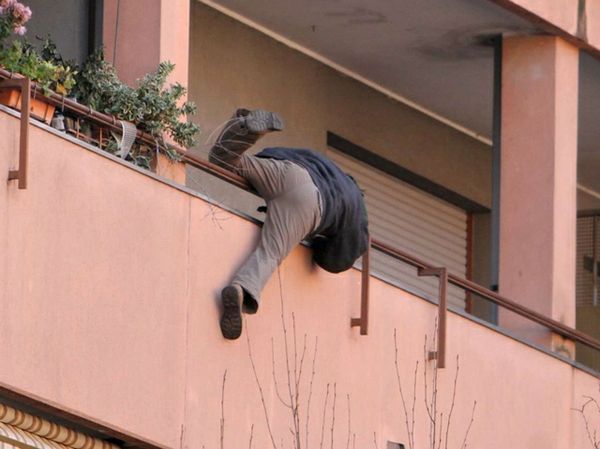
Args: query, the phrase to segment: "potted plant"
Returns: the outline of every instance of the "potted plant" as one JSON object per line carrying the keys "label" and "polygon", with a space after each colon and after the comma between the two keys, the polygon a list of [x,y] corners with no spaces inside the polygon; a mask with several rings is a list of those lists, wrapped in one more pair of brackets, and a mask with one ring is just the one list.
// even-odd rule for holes
{"label": "potted plant", "polygon": [[[154,169],[161,154],[171,161],[180,159],[178,154],[167,145],[165,136],[182,146],[188,148],[192,145],[199,130],[196,124],[180,120],[186,116],[195,113],[196,107],[192,102],[180,102],[187,90],[179,83],[165,87],[167,78],[175,66],[168,62],[161,62],[156,70],[139,80],[136,87],[127,86],[120,81],[113,66],[105,60],[101,49],[89,57],[87,61],[78,70],[74,92],[79,103],[88,105],[97,111],[113,115],[122,120],[133,123],[140,130],[153,136],[156,144],[152,147],[138,143],[134,145],[128,157],[134,164],[150,169]],[[116,152],[118,146],[114,143],[107,146],[107,151]]]}
{"label": "potted plant", "polygon": [[[54,91],[62,95],[67,95],[74,85],[74,73],[70,67],[45,60],[35,49],[32,45],[17,39],[8,44],[4,41],[12,34],[22,36],[26,31],[24,24],[31,18],[31,10],[15,0],[0,0],[0,65],[12,73],[18,73],[31,79],[41,91],[40,93],[47,95]],[[34,90],[30,104],[32,116],[48,123],[53,119],[54,107],[36,96],[38,92]],[[20,109],[21,103],[20,90],[12,88],[0,90],[0,102],[16,109]]]}
{"label": "potted plant", "polygon": [[[9,48],[0,54],[0,64],[7,70],[14,73],[18,73],[35,81],[41,92],[35,92],[30,103],[32,116],[48,123],[52,120],[55,107],[40,99],[37,94],[48,95],[53,91],[66,96],[74,84],[74,78],[70,68],[57,65],[51,62],[43,60],[36,50],[30,44],[14,41]],[[10,107],[20,109],[20,91],[13,89],[3,89],[0,93],[0,101]]]}

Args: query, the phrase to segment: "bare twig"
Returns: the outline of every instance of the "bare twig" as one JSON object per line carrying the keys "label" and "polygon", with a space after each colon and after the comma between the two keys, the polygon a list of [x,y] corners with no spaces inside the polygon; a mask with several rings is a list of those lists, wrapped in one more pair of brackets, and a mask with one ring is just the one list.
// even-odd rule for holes
{"label": "bare twig", "polygon": [[[296,420],[296,430],[298,437],[298,443],[300,443],[300,399],[301,381],[303,369],[304,361],[306,353],[307,347],[307,335],[304,333],[302,354],[300,360],[299,369],[295,381],[295,390]],[[294,323],[294,335],[296,331],[295,328],[295,320]],[[300,448],[300,444],[298,447]]]}
{"label": "bare twig", "polygon": [[[293,424],[294,423],[295,436],[294,443],[295,449],[300,449],[299,433],[300,434],[298,415],[298,408],[295,400],[296,396],[293,390],[293,385],[295,385],[295,379],[293,383],[291,378],[292,372],[288,343],[288,336],[285,315],[283,291],[280,266],[277,269],[279,283],[281,310],[281,317],[284,340],[284,347],[286,368],[289,402],[291,405]],[[295,319],[292,313],[292,317],[294,328],[294,343],[296,338],[295,333]],[[294,358],[294,364],[296,364],[297,355],[297,351],[295,351]]]}
{"label": "bare twig", "polygon": [[[398,388],[400,393],[405,419],[405,423],[408,434],[408,439],[409,449],[413,449],[413,433],[410,425],[409,424],[409,416],[404,395],[403,389],[401,383],[398,360],[398,351],[397,336],[396,329],[394,329],[394,337],[395,359],[395,367],[397,380],[398,384]],[[412,421],[414,427],[414,399],[413,402],[413,410]],[[415,383],[416,381],[416,372],[415,374]],[[416,394],[414,394],[414,398],[416,398]]]}
{"label": "bare twig", "polygon": [[252,449],[253,435],[254,424],[251,425],[251,430],[249,440],[249,444],[248,449]]}
{"label": "bare twig", "polygon": [[322,424],[321,432],[320,449],[323,449],[324,435],[325,422],[327,406],[329,394],[329,388],[330,386],[328,382],[326,389],[326,394],[325,401],[323,409]]}
{"label": "bare twig", "polygon": [[429,434],[429,449],[435,449],[435,424],[437,417],[437,412],[435,406],[436,403],[435,398],[437,394],[435,386],[435,367],[432,376],[432,380],[431,403],[429,399],[428,388],[428,379],[427,375],[428,371],[428,366],[427,335],[425,335],[424,342],[424,400],[425,406],[429,420],[428,422]]}
{"label": "bare twig", "polygon": [[224,371],[222,386],[221,405],[221,410],[220,433],[220,449],[224,449],[224,436],[225,424],[224,403],[224,399],[225,389],[227,370]]}
{"label": "bare twig", "polygon": [[351,395],[347,394],[348,415],[348,427],[347,440],[346,449],[349,449],[350,444],[351,432],[351,415],[350,400],[350,396]]}
{"label": "bare twig", "polygon": [[331,434],[331,449],[333,449],[334,441],[335,418],[336,410],[337,389],[337,386],[335,382],[334,385],[334,392],[332,408],[332,413]]}
{"label": "bare twig", "polygon": [[[440,449],[441,449],[442,439],[443,430],[444,416],[443,411],[439,416],[439,422],[440,422],[438,427],[439,429],[439,434],[437,438],[437,448]],[[434,448],[435,449],[435,445]]]}
{"label": "bare twig", "polygon": [[316,360],[318,345],[318,337],[315,337],[315,343],[313,357],[311,378],[309,388],[309,392],[307,404],[306,417],[306,436],[305,443],[308,448],[309,425],[310,415],[310,406],[312,397],[313,389],[313,384],[316,371],[315,368]]}
{"label": "bare twig", "polygon": [[375,448],[376,449],[378,449],[377,439],[376,432],[374,432],[373,435],[373,440]]}
{"label": "bare twig", "polygon": [[592,446],[596,449],[600,449],[600,442],[597,438],[597,431],[591,432],[589,419],[585,412],[586,407],[590,405],[594,405],[598,407],[597,401],[593,398],[588,396],[583,397],[588,400],[582,405],[581,409],[572,409],[579,412],[584,420],[586,432],[589,441]]}
{"label": "bare twig", "polygon": [[[424,364],[425,380],[425,404],[430,420],[430,447],[434,449],[436,448],[437,426],[437,408],[438,386],[438,362],[437,357],[434,361],[433,366],[432,381],[431,402],[429,403],[427,392],[427,367],[428,363],[427,344],[427,336],[425,336],[425,348],[424,353],[425,360]],[[434,337],[434,346],[433,351],[436,355],[438,349],[437,338]],[[437,318],[436,316],[434,328],[434,336],[437,336]]]}
{"label": "bare twig", "polygon": [[296,449],[301,449],[300,414],[299,405],[300,397],[300,384],[302,375],[302,371],[306,349],[306,333],[304,336],[302,353],[299,365],[298,362],[297,337],[296,322],[294,313],[292,313],[293,334],[294,348],[294,388],[293,409],[292,408],[294,425],[295,445]]}
{"label": "bare twig", "polygon": [[424,342],[423,350],[424,354],[424,384],[425,404],[426,410],[430,421],[432,421],[436,418],[432,414],[431,408],[430,408],[428,400],[428,392],[427,369],[428,362],[427,345],[427,335],[425,335]]}
{"label": "bare twig", "polygon": [[445,435],[445,440],[444,449],[448,449],[448,438],[451,421],[453,411],[455,404],[455,400],[457,387],[457,383],[459,371],[459,356],[457,353],[456,360],[456,369],[454,378],[453,391],[450,411],[449,411]]}
{"label": "bare twig", "polygon": [[292,408],[292,405],[285,402],[285,401],[281,395],[275,371],[275,362],[274,341],[272,337],[271,339],[272,355],[272,375],[276,394],[278,398],[283,405],[288,408]]}
{"label": "bare twig", "polygon": [[414,449],[415,447],[414,435],[415,423],[415,410],[416,402],[417,394],[416,396],[417,383],[417,379],[419,362],[418,359],[415,363],[415,367],[413,385],[413,400],[411,410],[411,414],[412,418],[410,430],[411,431],[410,436],[410,445],[411,443],[410,449]]}
{"label": "bare twig", "polygon": [[472,410],[471,419],[467,428],[463,442],[461,446],[461,449],[466,449],[467,447],[467,441],[470,430],[472,425],[474,421],[474,415],[477,402],[478,401],[474,401]]}
{"label": "bare twig", "polygon": [[[259,391],[264,413],[268,431],[271,441],[273,449],[277,449],[277,445],[276,445],[272,431],[265,401],[264,393],[257,373],[254,361],[252,354],[249,333],[246,329],[246,336],[248,348],[248,353],[250,360],[253,372]],[[244,328],[248,329],[245,322],[244,323]]]}

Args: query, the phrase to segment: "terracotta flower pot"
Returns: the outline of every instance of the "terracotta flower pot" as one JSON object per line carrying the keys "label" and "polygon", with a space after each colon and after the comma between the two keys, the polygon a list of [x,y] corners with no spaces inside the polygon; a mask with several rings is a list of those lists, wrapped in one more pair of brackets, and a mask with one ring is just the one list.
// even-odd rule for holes
{"label": "terracotta flower pot", "polygon": [[[55,107],[37,98],[30,98],[30,114],[35,118],[43,121],[48,124],[50,124],[54,113]],[[21,108],[21,91],[16,88],[4,88],[0,90],[0,103],[1,103],[15,109],[20,110]]]}

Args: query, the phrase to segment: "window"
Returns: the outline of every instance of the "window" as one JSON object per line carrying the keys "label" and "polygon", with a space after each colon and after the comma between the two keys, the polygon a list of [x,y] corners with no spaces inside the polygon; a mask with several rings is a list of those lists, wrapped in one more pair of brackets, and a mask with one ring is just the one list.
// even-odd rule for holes
{"label": "window", "polygon": [[[409,253],[427,262],[448,268],[450,272],[461,277],[466,277],[467,263],[467,215],[466,211],[372,167],[339,151],[331,149],[327,155],[340,167],[354,177],[365,194],[365,199],[368,211],[370,231],[373,238]],[[373,274],[414,294],[437,301],[438,295],[438,279],[418,277],[414,268],[401,263],[390,257],[375,251],[371,255],[371,269]],[[465,292],[449,284],[448,291],[448,300],[451,305],[464,309],[465,305]]]}

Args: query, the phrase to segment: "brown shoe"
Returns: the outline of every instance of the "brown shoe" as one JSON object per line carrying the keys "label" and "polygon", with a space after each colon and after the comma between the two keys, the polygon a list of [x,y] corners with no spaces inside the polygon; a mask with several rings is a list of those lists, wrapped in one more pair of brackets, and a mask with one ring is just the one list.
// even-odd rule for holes
{"label": "brown shoe", "polygon": [[221,293],[221,297],[223,308],[223,314],[220,321],[221,330],[224,338],[233,340],[240,337],[242,330],[242,322],[241,309],[243,301],[243,290],[240,285],[233,284],[224,288]]}
{"label": "brown shoe", "polygon": [[276,113],[262,110],[256,110],[252,111],[245,109],[238,109],[231,119],[227,123],[217,138],[209,154],[209,161],[224,168],[231,169],[237,165],[237,162],[242,153],[252,146],[264,135],[270,132],[283,130],[283,121]]}

